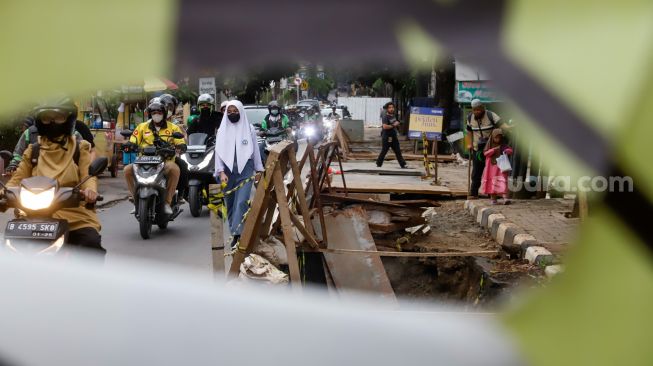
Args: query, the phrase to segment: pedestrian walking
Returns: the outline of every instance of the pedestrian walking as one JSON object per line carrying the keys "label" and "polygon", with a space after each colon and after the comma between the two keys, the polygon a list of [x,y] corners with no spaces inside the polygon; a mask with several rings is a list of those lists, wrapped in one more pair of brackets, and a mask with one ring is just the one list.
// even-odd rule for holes
{"label": "pedestrian walking", "polygon": [[508,191],[508,172],[502,172],[497,163],[497,158],[503,154],[510,155],[514,152],[507,143],[502,130],[498,128],[492,131],[491,136],[484,149],[485,165],[482,177],[480,189],[481,192],[490,196],[491,204],[497,204],[497,197],[501,195],[504,199],[504,204],[509,204]]}
{"label": "pedestrian walking", "polygon": [[468,199],[477,199],[485,166],[485,158],[483,155],[487,142],[493,130],[498,127],[504,128],[501,118],[495,113],[486,109],[483,103],[477,99],[471,101],[472,112],[467,116],[467,130],[472,137],[467,147],[470,154],[470,158],[472,162],[471,185],[470,191]]}
{"label": "pedestrian walking", "polygon": [[382,140],[382,150],[376,161],[377,168],[382,166],[386,155],[391,148],[396,156],[398,162],[402,169],[408,167],[402,155],[399,142],[397,129],[400,123],[395,116],[395,106],[393,102],[388,102],[383,107],[385,113],[382,118],[382,130],[381,134]]}
{"label": "pedestrian walking", "polygon": [[215,169],[217,177],[222,183],[226,183],[226,191],[238,188],[235,192],[225,197],[229,227],[233,237],[232,246],[238,242],[244,225],[241,224],[244,216],[248,209],[248,204],[253,182],[249,179],[256,174],[256,180],[260,179],[260,173],[264,171],[257,143],[256,132],[248,120],[241,102],[235,100],[229,102],[226,107],[226,113],[223,118],[217,133],[216,142],[216,150]]}

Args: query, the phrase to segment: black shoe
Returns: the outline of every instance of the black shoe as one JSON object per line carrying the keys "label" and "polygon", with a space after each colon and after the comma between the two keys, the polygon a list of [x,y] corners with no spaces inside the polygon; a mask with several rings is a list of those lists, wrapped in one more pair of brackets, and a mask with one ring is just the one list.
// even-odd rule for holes
{"label": "black shoe", "polygon": [[376,166],[379,168],[383,167],[382,166],[382,164],[376,163]]}

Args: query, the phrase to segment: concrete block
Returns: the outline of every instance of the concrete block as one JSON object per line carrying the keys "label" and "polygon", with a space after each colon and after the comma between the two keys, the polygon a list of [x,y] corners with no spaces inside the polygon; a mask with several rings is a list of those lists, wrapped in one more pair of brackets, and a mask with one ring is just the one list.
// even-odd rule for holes
{"label": "concrete block", "polygon": [[514,236],[513,243],[516,245],[522,246],[522,244],[526,241],[535,241],[536,239],[532,235],[525,233],[520,233]]}
{"label": "concrete block", "polygon": [[482,221],[484,212],[488,211],[490,209],[487,207],[481,207],[483,208],[479,208],[475,217],[477,222],[477,223],[482,224]]}
{"label": "concrete block", "polygon": [[489,208],[483,212],[480,224],[481,224],[482,227],[487,227],[488,225],[489,216],[496,213],[495,209]]}
{"label": "concrete block", "polygon": [[545,268],[545,273],[548,278],[551,278],[560,273],[564,271],[564,267],[563,269],[562,265],[550,265]]}
{"label": "concrete block", "polygon": [[505,240],[506,234],[509,228],[517,228],[519,227],[515,224],[510,222],[505,222],[500,224],[498,229],[497,231],[497,235],[495,239],[499,244],[504,244]]}
{"label": "concrete block", "polygon": [[504,218],[494,219],[491,229],[490,227],[491,235],[496,241],[498,231],[501,224],[508,222],[507,219]]}
{"label": "concrete block", "polygon": [[543,256],[552,256],[552,255],[546,248],[538,246],[532,246],[527,249],[525,254],[524,257],[529,263],[534,264],[535,264],[538,257]]}
{"label": "concrete block", "polygon": [[492,228],[494,223],[497,219],[501,219],[505,220],[506,219],[505,216],[499,213],[493,213],[488,216],[488,218],[486,228],[487,226],[490,230]]}
{"label": "concrete block", "polygon": [[[514,239],[516,235],[520,234],[524,234],[526,232],[520,227],[515,225],[515,226],[508,227],[504,236],[504,241],[500,244],[506,245],[510,245],[511,247],[514,243]],[[520,250],[520,246],[517,246],[519,251]]]}

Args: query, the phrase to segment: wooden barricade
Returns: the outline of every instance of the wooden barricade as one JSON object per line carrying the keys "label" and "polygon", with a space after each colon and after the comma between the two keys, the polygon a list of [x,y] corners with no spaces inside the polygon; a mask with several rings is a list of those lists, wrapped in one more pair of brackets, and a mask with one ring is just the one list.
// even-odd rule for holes
{"label": "wooden barricade", "polygon": [[[294,226],[302,235],[305,243],[314,250],[326,248],[326,228],[319,194],[328,178],[328,168],[335,156],[340,161],[337,143],[331,142],[319,146],[316,154],[313,147],[309,144],[300,162],[297,161],[296,153],[292,142],[285,141],[275,145],[268,156],[264,173],[257,187],[250,211],[245,221],[243,231],[229,271],[229,276],[236,276],[243,261],[254,249],[260,239],[281,232],[287,253],[291,287],[295,289],[301,289],[301,280],[296,247],[299,243],[295,242]],[[319,217],[321,229],[321,239],[316,235],[312,220],[315,213]],[[310,172],[307,184],[303,185],[302,172],[307,161],[309,164]],[[289,172],[293,176],[286,188],[284,178]]]}

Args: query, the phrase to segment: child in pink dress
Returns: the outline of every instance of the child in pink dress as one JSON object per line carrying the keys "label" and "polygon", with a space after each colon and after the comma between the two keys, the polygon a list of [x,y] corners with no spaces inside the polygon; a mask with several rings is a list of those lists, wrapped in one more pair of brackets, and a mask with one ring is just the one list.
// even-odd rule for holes
{"label": "child in pink dress", "polygon": [[501,129],[494,129],[484,150],[486,161],[485,168],[483,172],[480,190],[481,192],[490,196],[492,204],[497,204],[497,196],[501,195],[504,199],[504,204],[509,204],[508,193],[508,172],[502,172],[498,166],[496,159],[503,154],[511,155],[513,151],[506,143]]}

